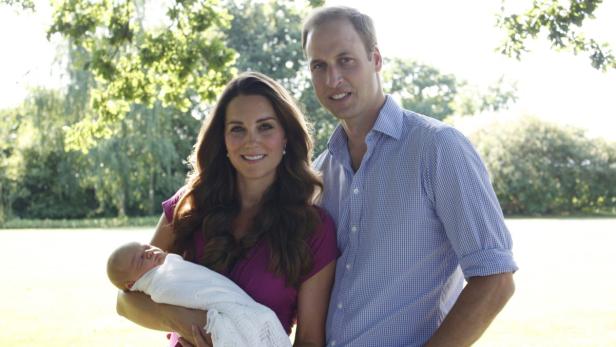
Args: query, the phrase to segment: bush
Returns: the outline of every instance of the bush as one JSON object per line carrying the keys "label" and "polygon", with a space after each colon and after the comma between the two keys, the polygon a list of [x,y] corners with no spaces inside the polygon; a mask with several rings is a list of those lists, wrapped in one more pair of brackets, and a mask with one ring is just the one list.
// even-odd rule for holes
{"label": "bush", "polygon": [[24,149],[24,168],[12,206],[15,216],[21,218],[51,219],[66,218],[83,218],[88,216],[98,207],[92,187],[85,187],[81,185],[79,158],[75,153],[62,153],[50,151],[40,151],[33,149]]}
{"label": "bush", "polygon": [[471,136],[491,175],[493,185],[505,214],[524,215],[564,215],[578,213],[591,213],[616,207],[616,144],[587,138],[582,130],[553,124],[533,118],[527,117],[513,124],[495,125],[482,129]]}

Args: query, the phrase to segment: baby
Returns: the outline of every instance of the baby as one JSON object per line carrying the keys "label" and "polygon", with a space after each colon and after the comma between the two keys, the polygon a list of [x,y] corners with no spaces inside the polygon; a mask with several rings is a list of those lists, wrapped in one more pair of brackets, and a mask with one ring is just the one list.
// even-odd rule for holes
{"label": "baby", "polygon": [[203,266],[186,261],[176,254],[167,253],[152,245],[131,242],[123,245],[112,252],[107,264],[107,274],[112,283],[121,290],[140,291],[149,295],[154,302],[168,304],[207,311],[207,323],[204,330],[211,335],[214,346],[279,346],[290,347],[291,343],[278,318],[272,310],[256,302],[230,279]]}
{"label": "baby", "polygon": [[122,290],[130,290],[138,279],[139,279],[148,271],[158,266],[163,264],[168,254],[155,246],[144,244],[140,244],[136,242],[131,242],[121,246],[114,251],[109,258],[107,266],[107,273],[110,280],[115,286]]}

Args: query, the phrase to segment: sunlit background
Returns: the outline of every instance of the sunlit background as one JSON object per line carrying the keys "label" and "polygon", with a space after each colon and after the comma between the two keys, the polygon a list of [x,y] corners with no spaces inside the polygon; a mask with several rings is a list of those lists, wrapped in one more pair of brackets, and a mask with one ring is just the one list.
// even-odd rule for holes
{"label": "sunlit background", "polygon": [[[479,87],[484,87],[494,83],[502,76],[508,82],[517,84],[519,98],[506,115],[534,115],[550,121],[578,126],[588,130],[588,135],[616,139],[616,71],[600,72],[591,67],[588,57],[583,54],[576,56],[570,52],[556,52],[550,49],[549,42],[541,37],[530,44],[531,52],[523,55],[521,61],[506,57],[494,51],[505,34],[495,28],[496,17],[501,5],[501,1],[466,1],[444,0],[422,1],[370,0],[346,1],[333,0],[326,3],[353,6],[372,16],[377,28],[380,49],[384,56],[410,58],[433,66]],[[0,46],[5,51],[0,56],[0,108],[18,105],[26,96],[28,88],[34,86],[58,87],[63,85],[63,68],[57,62],[60,57],[57,49],[62,47],[57,40],[47,41],[45,33],[50,21],[51,8],[48,1],[36,1],[37,12],[17,11],[6,6],[0,7]],[[605,1],[598,9],[594,20],[585,22],[583,32],[616,48],[616,1]],[[508,5],[518,5],[522,9],[529,6],[530,1],[509,1]]]}
{"label": "sunlit background", "polygon": [[[559,125],[544,137],[528,137],[539,144],[521,151],[527,137],[524,128],[503,139],[502,131],[478,143],[484,148],[496,144],[519,156],[503,164],[502,157],[485,158],[495,182],[510,182],[496,191],[503,206],[513,212],[505,218],[514,240],[514,255],[521,269],[515,275],[517,292],[476,346],[616,346],[616,271],[613,265],[613,246],[616,241],[616,206],[614,147],[600,146],[599,138],[616,141],[616,69],[603,72],[593,69],[587,55],[553,51],[545,35],[529,43],[529,51],[518,61],[495,52],[506,33],[495,27],[502,0],[480,1],[433,0],[429,1],[351,0],[326,2],[353,6],[373,16],[383,56],[418,61],[481,91],[502,78],[506,85],[517,85],[517,101],[507,109],[454,118],[456,126],[469,131],[493,122],[510,122],[529,114]],[[154,118],[128,119],[129,133],[101,142],[87,153],[65,151],[63,143],[52,145],[41,140],[60,131],[39,126],[43,115],[32,111],[32,105],[19,109],[34,87],[61,89],[67,84],[66,47],[57,34],[48,42],[45,34],[51,22],[51,7],[49,1],[35,1],[36,13],[0,4],[0,110],[8,109],[6,116],[23,111],[35,113],[12,131],[13,123],[2,123],[0,143],[0,246],[0,264],[10,264],[3,273],[4,287],[0,307],[0,344],[13,346],[165,346],[165,333],[144,329],[118,316],[115,310],[115,289],[107,280],[104,269],[106,256],[117,244],[128,241],[149,241],[160,212],[160,202],[182,185],[186,168],[182,162],[194,140],[185,135],[173,156],[165,153],[153,158],[141,155],[152,146],[177,139],[181,126],[158,128],[142,137],[140,132]],[[585,21],[582,32],[616,49],[616,1],[604,1],[595,13],[597,18]],[[590,142],[571,135],[562,147],[559,128],[566,124],[585,129]],[[200,122],[175,110],[167,110],[164,116],[183,118],[180,124],[197,129]],[[507,6],[519,6],[519,12],[529,8],[533,1],[507,0]],[[155,22],[163,6],[151,5],[146,20]],[[68,117],[64,111],[55,111],[52,126]],[[521,213],[511,202],[526,196]],[[121,199],[117,189],[132,193]],[[167,0],[148,0],[149,4]],[[547,150],[536,151],[543,144]]]}

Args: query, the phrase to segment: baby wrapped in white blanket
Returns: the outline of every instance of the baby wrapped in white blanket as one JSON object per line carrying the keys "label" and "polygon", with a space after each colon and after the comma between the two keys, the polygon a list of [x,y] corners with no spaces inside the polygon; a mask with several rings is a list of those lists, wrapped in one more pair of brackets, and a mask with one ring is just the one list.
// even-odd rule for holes
{"label": "baby wrapped in white blanket", "polygon": [[239,347],[243,346],[286,347],[291,346],[290,340],[275,313],[267,307],[256,302],[232,281],[224,276],[205,267],[186,261],[176,254],[168,254],[163,264],[152,269],[137,280],[130,290],[145,292],[156,302],[197,309],[207,310],[207,323],[205,327],[206,332],[211,334],[214,347]]}

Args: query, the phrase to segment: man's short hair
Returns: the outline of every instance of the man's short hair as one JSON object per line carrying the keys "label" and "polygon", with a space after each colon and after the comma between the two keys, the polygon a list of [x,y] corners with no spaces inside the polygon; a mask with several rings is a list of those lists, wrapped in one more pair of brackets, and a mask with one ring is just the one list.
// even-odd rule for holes
{"label": "man's short hair", "polygon": [[364,14],[353,8],[344,6],[332,6],[330,7],[322,7],[315,10],[306,20],[303,25],[302,34],[302,47],[305,53],[308,34],[313,30],[321,25],[335,20],[344,19],[350,21],[356,31],[359,35],[368,54],[377,46],[376,33],[372,19],[368,15]]}

